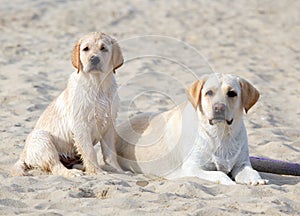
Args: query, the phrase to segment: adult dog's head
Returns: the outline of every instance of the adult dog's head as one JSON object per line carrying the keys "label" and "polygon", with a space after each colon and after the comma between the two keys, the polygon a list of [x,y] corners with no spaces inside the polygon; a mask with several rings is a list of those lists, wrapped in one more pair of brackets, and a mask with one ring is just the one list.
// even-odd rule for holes
{"label": "adult dog's head", "polygon": [[225,123],[230,126],[234,121],[240,119],[243,113],[243,108],[247,114],[247,111],[256,103],[259,97],[259,92],[247,81],[237,76],[232,75],[220,74],[213,74],[209,75],[205,75],[191,85],[186,91],[189,100],[196,110],[199,110],[210,125],[214,125],[220,123]]}
{"label": "adult dog's head", "polygon": [[81,72],[87,73],[98,72],[106,73],[105,72],[113,72],[123,64],[123,58],[121,50],[116,40],[105,34],[100,32],[93,32],[82,37],[75,45],[72,56],[72,65],[76,68],[78,73]]}

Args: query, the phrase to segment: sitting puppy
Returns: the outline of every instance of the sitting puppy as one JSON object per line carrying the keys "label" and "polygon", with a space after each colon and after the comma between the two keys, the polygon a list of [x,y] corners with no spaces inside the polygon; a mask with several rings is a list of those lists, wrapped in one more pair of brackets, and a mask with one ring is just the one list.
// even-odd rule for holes
{"label": "sitting puppy", "polygon": [[61,162],[67,163],[78,160],[80,158],[83,163],[83,168],[88,174],[101,172],[97,159],[96,153],[93,146],[100,141],[103,155],[105,162],[117,168],[119,168],[116,158],[115,145],[115,136],[114,123],[116,118],[119,105],[119,98],[117,94],[117,85],[114,76],[115,70],[123,64],[123,57],[119,46],[115,40],[109,36],[103,33],[95,32],[82,37],[77,43],[74,48],[72,58],[72,64],[77,70],[70,77],[66,88],[46,109],[39,119],[33,131],[28,135],[24,150],[14,167],[14,175],[26,175],[26,170],[30,168],[39,168],[45,171],[51,172],[56,175],[61,175],[67,177],[77,176],[82,174],[81,170],[73,169],[67,169]]}
{"label": "sitting puppy", "polygon": [[[243,121],[243,109],[247,113],[250,108],[255,104],[259,97],[259,93],[250,83],[243,79],[232,75],[218,74],[204,75],[186,90],[188,101],[169,111],[161,113],[145,113],[134,117],[128,122],[123,123],[117,130],[119,135],[117,145],[118,158],[120,166],[125,170],[148,174],[152,174],[170,179],[184,177],[192,176],[218,183],[229,185],[237,183],[253,185],[263,184],[267,184],[267,180],[261,179],[259,173],[252,168],[249,159],[247,137],[246,130]],[[230,178],[227,174],[231,175],[235,182]]]}

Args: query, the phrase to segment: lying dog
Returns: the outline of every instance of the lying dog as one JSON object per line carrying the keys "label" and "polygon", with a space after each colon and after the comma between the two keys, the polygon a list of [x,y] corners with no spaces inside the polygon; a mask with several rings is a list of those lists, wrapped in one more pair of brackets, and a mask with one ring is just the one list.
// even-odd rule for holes
{"label": "lying dog", "polygon": [[[194,176],[203,179],[223,184],[229,185],[237,183],[253,185],[266,184],[268,181],[260,177],[259,173],[252,168],[249,159],[247,137],[246,130],[243,121],[243,110],[247,113],[250,108],[255,104],[259,97],[259,93],[250,83],[243,79],[232,75],[218,74],[204,75],[186,90],[188,101],[169,111],[161,113],[145,113],[132,118],[129,122],[125,122],[117,129],[119,136],[117,143],[118,160],[121,167],[125,170],[148,174],[152,174],[170,179],[183,177]],[[230,178],[227,174],[231,175],[235,182]]]}
{"label": "lying dog", "polygon": [[82,171],[75,169],[68,169],[60,162],[69,163],[80,158],[87,173],[97,173],[101,171],[94,148],[94,145],[100,141],[103,155],[105,162],[117,168],[119,167],[116,159],[115,144],[115,131],[113,127],[117,115],[118,105],[117,85],[113,74],[117,68],[123,64],[123,57],[119,46],[115,40],[109,36],[103,33],[95,32],[82,37],[77,43],[74,48],[72,58],[72,64],[77,70],[70,77],[66,88],[46,109],[39,119],[33,131],[28,135],[25,147],[20,158],[14,167],[14,175],[26,175],[26,169],[36,167],[54,174],[69,177],[81,175]]}

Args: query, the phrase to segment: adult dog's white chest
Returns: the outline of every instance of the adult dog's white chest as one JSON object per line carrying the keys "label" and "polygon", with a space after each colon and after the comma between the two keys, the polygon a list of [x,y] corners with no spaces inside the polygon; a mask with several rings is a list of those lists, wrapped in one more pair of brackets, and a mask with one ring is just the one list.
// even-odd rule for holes
{"label": "adult dog's white chest", "polygon": [[221,171],[228,174],[236,163],[243,145],[239,142],[242,131],[237,134],[233,134],[230,128],[225,128],[228,126],[224,126],[224,128],[220,127],[213,130],[208,131],[204,128],[200,128],[201,132],[199,131],[200,138],[196,148],[197,154],[197,158],[199,158],[199,165],[205,170],[214,170]]}

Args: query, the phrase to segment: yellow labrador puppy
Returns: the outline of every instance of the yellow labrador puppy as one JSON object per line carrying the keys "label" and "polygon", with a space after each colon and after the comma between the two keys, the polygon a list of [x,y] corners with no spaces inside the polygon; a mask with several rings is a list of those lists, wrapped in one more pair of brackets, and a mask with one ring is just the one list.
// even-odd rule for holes
{"label": "yellow labrador puppy", "polygon": [[[152,174],[170,179],[184,177],[192,176],[219,183],[229,185],[237,183],[253,185],[263,184],[267,184],[267,180],[261,179],[259,173],[252,168],[249,159],[247,137],[246,130],[243,121],[243,111],[247,111],[255,104],[259,97],[259,92],[247,81],[237,76],[221,74],[204,75],[186,90],[188,101],[169,111],[161,113],[147,113],[139,115],[122,124],[118,129],[119,136],[117,144],[117,148],[119,164],[123,169],[141,173]],[[233,178],[231,179],[228,174]]]}
{"label": "yellow labrador puppy", "polygon": [[14,167],[14,175],[26,175],[26,170],[30,168],[39,168],[57,175],[61,175],[67,177],[77,176],[83,173],[76,169],[67,169],[60,161],[71,162],[80,158],[87,173],[96,173],[101,170],[97,161],[96,153],[93,146],[100,141],[105,162],[117,168],[119,167],[116,158],[115,145],[115,133],[113,127],[117,115],[118,105],[117,85],[114,76],[115,70],[123,64],[123,58],[120,48],[115,39],[103,33],[95,32],[82,37],[77,43],[74,48],[72,58],[72,64],[77,69],[70,77],[66,88],[46,109],[39,119],[33,131],[28,135],[23,153]]}

